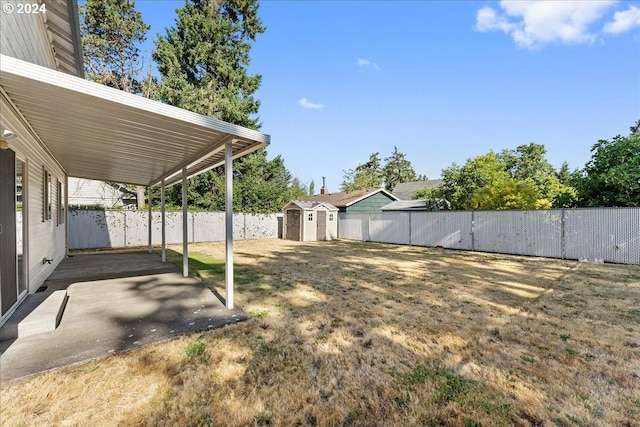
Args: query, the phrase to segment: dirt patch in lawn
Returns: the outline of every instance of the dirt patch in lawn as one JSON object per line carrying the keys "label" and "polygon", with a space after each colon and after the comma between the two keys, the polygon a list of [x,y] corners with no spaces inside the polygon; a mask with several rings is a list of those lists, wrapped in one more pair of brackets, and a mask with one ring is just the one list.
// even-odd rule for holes
{"label": "dirt patch in lawn", "polygon": [[[305,425],[310,426],[435,425],[467,426],[518,425],[569,426],[573,425],[640,426],[640,266],[597,264],[346,241],[305,243],[276,240],[235,242],[236,303],[253,315],[249,321],[155,345],[131,352],[1,385],[0,416],[4,425]],[[224,243],[190,244],[191,272],[224,296]],[[170,258],[181,261],[179,252],[170,252]]]}

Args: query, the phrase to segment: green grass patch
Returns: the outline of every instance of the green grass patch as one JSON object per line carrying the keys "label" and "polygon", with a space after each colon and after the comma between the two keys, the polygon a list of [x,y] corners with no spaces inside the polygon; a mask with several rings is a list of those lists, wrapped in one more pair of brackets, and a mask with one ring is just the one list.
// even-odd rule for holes
{"label": "green grass patch", "polygon": [[479,381],[473,380],[452,372],[448,369],[440,367],[427,367],[417,367],[413,372],[401,376],[401,380],[408,389],[404,400],[405,405],[413,394],[409,391],[415,391],[421,384],[430,383],[435,388],[434,400],[439,403],[454,402],[460,405],[467,414],[471,415],[475,411],[508,420],[512,418],[511,406],[505,394],[488,389],[485,384]]}
{"label": "green grass patch", "polygon": [[196,342],[188,345],[185,350],[185,354],[189,362],[192,362],[206,365],[209,361],[209,356],[206,350],[206,343],[202,342]]}
{"label": "green grass patch", "polygon": [[[189,253],[189,271],[191,275],[200,279],[206,283],[210,280],[217,282],[225,280],[225,261],[213,258],[205,254],[195,251]],[[235,285],[239,287],[250,283],[254,283],[260,280],[260,276],[253,271],[245,267],[240,267],[236,265],[234,268],[234,279]],[[167,260],[177,266],[181,267],[183,263],[183,257],[181,253],[169,250],[167,253]]]}
{"label": "green grass patch", "polygon": [[269,310],[263,309],[265,310],[252,310],[250,313],[253,318],[263,318],[269,315],[270,314]]}

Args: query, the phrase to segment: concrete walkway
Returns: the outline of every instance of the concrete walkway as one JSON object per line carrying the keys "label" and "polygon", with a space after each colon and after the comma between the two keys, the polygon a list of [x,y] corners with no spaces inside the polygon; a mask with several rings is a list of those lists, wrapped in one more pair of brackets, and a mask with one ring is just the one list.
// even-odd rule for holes
{"label": "concrete walkway", "polygon": [[56,368],[70,365],[128,350],[183,334],[217,327],[247,319],[248,315],[242,310],[227,310],[219,299],[196,279],[183,277],[179,269],[172,264],[162,263],[158,255],[145,253],[106,253],[98,254],[75,255],[63,261],[45,283],[46,291],[30,295],[3,328],[8,328],[26,317],[54,292],[66,289],[68,300],[58,327],[53,331],[0,342],[0,381],[5,381]]}

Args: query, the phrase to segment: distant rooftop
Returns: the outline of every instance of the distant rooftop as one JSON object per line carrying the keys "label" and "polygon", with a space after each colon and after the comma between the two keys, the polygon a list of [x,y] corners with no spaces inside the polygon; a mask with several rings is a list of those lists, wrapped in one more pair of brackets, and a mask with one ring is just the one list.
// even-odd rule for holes
{"label": "distant rooftop", "polygon": [[431,180],[408,182],[400,183],[396,185],[392,193],[396,197],[401,200],[412,200],[415,193],[425,188],[434,188],[439,186],[444,182],[438,178],[437,180]]}
{"label": "distant rooftop", "polygon": [[310,196],[305,199],[307,201],[327,202],[338,208],[350,206],[352,204],[360,200],[370,196],[376,193],[381,192],[387,195],[391,198],[396,198],[394,195],[383,189],[374,189],[370,190],[359,190],[348,192],[344,192],[325,194],[321,194]]}

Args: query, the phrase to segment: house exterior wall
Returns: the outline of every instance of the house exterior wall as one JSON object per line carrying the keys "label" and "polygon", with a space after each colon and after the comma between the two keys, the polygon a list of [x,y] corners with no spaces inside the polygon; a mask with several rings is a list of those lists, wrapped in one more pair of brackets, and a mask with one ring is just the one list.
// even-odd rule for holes
{"label": "house exterior wall", "polygon": [[[3,91],[0,91],[0,106],[2,113],[2,125],[15,133],[17,137],[9,141],[9,146],[25,164],[23,180],[23,222],[26,228],[25,258],[28,264],[27,273],[28,293],[35,292],[65,256],[65,224],[59,224],[57,204],[58,180],[64,188],[65,172],[38,140]],[[0,49],[3,54],[52,69],[57,69],[57,63],[50,43],[42,14],[20,14],[15,13],[0,13]],[[44,180],[44,170],[51,174],[52,182],[51,188],[52,218],[43,222],[44,202],[43,198]],[[51,264],[42,262],[45,258],[51,260]]]}
{"label": "house exterior wall", "polygon": [[132,199],[130,195],[124,193],[106,182],[93,180],[69,177],[69,205],[90,206],[101,206],[106,208],[121,207],[131,204],[126,202],[132,201],[135,207],[135,198]]}
{"label": "house exterior wall", "polygon": [[381,192],[379,192],[372,195],[349,206],[345,207],[339,208],[339,212],[354,213],[369,213],[380,212],[380,209],[384,206],[395,200],[389,197]]}
{"label": "house exterior wall", "polygon": [[[25,164],[26,171],[23,177],[23,210],[26,214],[23,220],[27,227],[28,290],[31,294],[40,287],[44,281],[53,271],[57,265],[65,257],[65,223],[59,224],[57,200],[58,182],[64,183],[65,172],[44,149],[21,119],[19,115],[4,96],[0,94],[3,124],[19,136],[10,141],[10,147]],[[43,222],[44,206],[44,169],[51,174],[52,180],[51,191],[52,209],[52,218]],[[43,258],[52,260],[51,264],[43,264]]]}
{"label": "house exterior wall", "polygon": [[42,14],[18,14],[16,10],[12,13],[0,13],[0,26],[3,30],[0,33],[0,45],[2,54],[13,57],[52,69],[56,69],[57,67],[54,55],[47,36]]}

